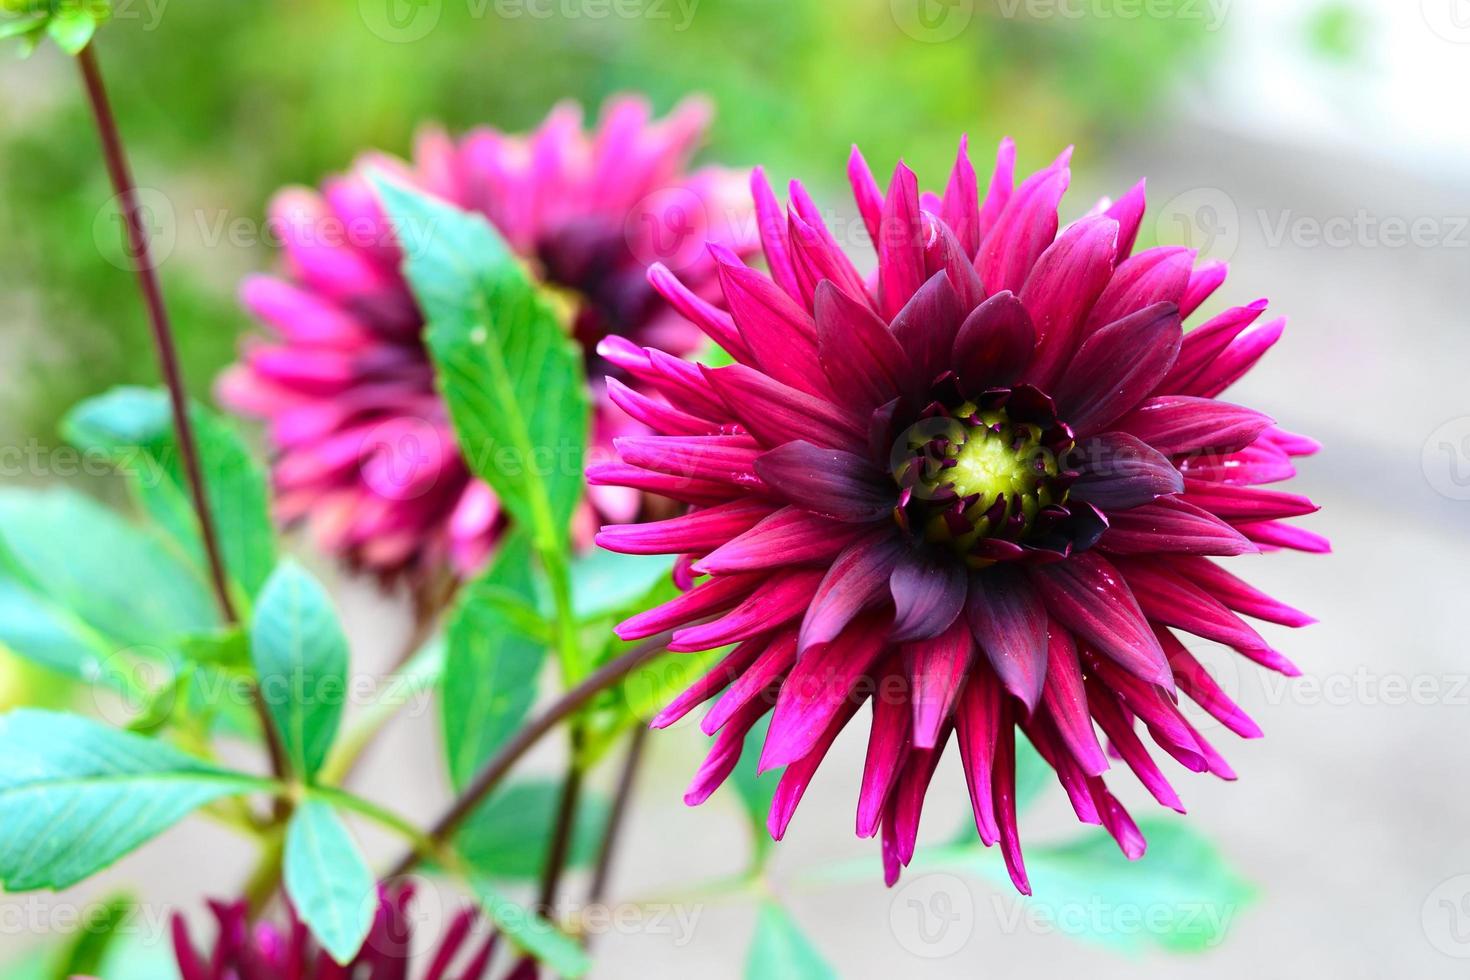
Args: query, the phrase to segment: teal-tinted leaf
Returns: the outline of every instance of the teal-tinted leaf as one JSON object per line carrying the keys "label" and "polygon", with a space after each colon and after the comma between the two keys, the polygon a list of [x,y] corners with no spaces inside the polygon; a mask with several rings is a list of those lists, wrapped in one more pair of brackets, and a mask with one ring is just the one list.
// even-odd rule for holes
{"label": "teal-tinted leaf", "polygon": [[[1200,952],[1220,944],[1237,915],[1253,900],[1253,889],[1231,869],[1215,846],[1185,820],[1154,819],[1140,821],[1140,828],[1149,842],[1146,856],[1135,863],[1123,857],[1111,837],[1101,830],[1089,831],[1067,845],[1027,847],[1026,860],[1034,895],[1030,901],[1033,913],[1047,915],[1062,930],[1080,938],[1132,952],[1155,946],[1174,953]],[[999,882],[1006,876],[992,864],[993,877]]]}
{"label": "teal-tinted leaf", "polygon": [[134,526],[88,498],[63,488],[39,492],[8,488],[0,491],[0,550],[14,576],[48,598],[55,607],[69,610],[94,630],[124,645],[160,645],[179,635],[214,628],[219,619],[206,583],[157,538]]}
{"label": "teal-tinted leaf", "polygon": [[770,837],[767,828],[767,817],[783,770],[773,770],[757,775],[756,769],[771,719],[769,713],[754,725],[746,735],[741,758],[731,777],[749,818],[757,852],[764,853],[769,849]]}
{"label": "teal-tinted leaf", "polygon": [[17,655],[64,675],[88,681],[98,675],[99,667],[114,653],[114,647],[107,639],[67,611],[54,605],[41,594],[12,579],[0,578],[0,643]]}
{"label": "teal-tinted leaf", "polygon": [[104,868],[169,827],[196,808],[221,797],[253,791],[269,785],[257,778],[224,770],[187,755],[166,744],[110,728],[78,716],[22,708],[0,719],[0,868],[0,885],[11,891],[67,887]]}
{"label": "teal-tinted leaf", "polygon": [[283,561],[261,592],[250,626],[250,649],[259,682],[261,697],[277,727],[294,769],[308,778],[314,776],[328,752],[337,731],[345,700],[348,644],[326,591],[295,562]]}
{"label": "teal-tinted leaf", "polygon": [[770,900],[763,900],[760,906],[756,932],[748,954],[745,971],[746,980],[824,980],[835,978],[836,974],[802,932],[786,911]]}
{"label": "teal-tinted leaf", "polygon": [[[456,849],[473,870],[489,878],[535,880],[541,873],[560,798],[561,785],[539,780],[513,784],[498,791],[469,817],[456,838]],[[606,800],[585,790],[580,795],[568,863],[571,868],[585,866],[595,858],[609,810]]]}
{"label": "teal-tinted leaf", "polygon": [[302,921],[336,962],[346,965],[357,955],[370,929],[377,908],[375,880],[355,842],[334,809],[323,801],[308,798],[297,808],[288,826],[284,858],[284,879],[287,892]]}
{"label": "teal-tinted leaf", "polygon": [[523,722],[536,696],[536,681],[546,653],[541,641],[524,635],[506,612],[505,603],[526,603],[533,592],[527,536],[514,533],[500,548],[494,564],[461,592],[447,625],[445,663],[442,685],[442,722],[449,772],[455,788],[461,788]]}
{"label": "teal-tinted leaf", "polygon": [[[141,506],[188,554],[202,577],[207,574],[194,508],[174,434],[168,395],[162,390],[122,386],[75,406],[61,426],[66,439],[83,451],[104,454],[126,477]],[[264,472],[236,431],[220,416],[195,402],[189,410],[202,473],[224,563],[232,580],[250,597],[257,595],[276,562],[275,536],[269,514],[269,498]]]}
{"label": "teal-tinted leaf", "polygon": [[671,576],[673,561],[669,556],[638,556],[618,554],[598,548],[575,559],[571,565],[571,576],[574,593],[574,613],[580,619],[630,612],[636,609],[650,592]]}
{"label": "teal-tinted leaf", "polygon": [[583,491],[582,473],[589,423],[589,404],[581,355],[566,335],[553,309],[487,220],[380,178],[374,181],[406,252],[405,272],[428,323],[426,338],[438,370],[438,383],[449,409],[460,444],[472,470],[487,481],[519,524],[532,532],[537,551],[564,551],[571,516]]}
{"label": "teal-tinted leaf", "polygon": [[545,919],[526,908],[503,897],[488,880],[481,876],[472,876],[471,884],[481,908],[500,931],[519,948],[550,968],[553,973],[569,978],[581,977],[591,965],[585,949]]}

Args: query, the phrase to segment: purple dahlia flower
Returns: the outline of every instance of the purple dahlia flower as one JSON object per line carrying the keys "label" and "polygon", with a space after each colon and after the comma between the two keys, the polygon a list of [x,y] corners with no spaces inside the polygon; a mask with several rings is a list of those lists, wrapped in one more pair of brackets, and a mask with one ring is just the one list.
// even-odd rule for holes
{"label": "purple dahlia flower", "polygon": [[[714,262],[703,249],[708,236],[739,253],[756,248],[743,174],[716,168],[685,170],[708,125],[705,103],[688,100],[662,120],[652,122],[645,102],[627,96],[608,103],[597,131],[584,134],[577,106],[560,105],[535,132],[523,138],[481,128],[456,141],[434,129],[418,138],[412,165],[373,153],[346,175],[327,180],[321,190],[286,188],[271,203],[271,223],[283,239],[286,275],[252,277],[242,285],[243,304],[270,330],[270,338],[252,338],[220,383],[220,399],[241,414],[268,420],[279,516],[286,523],[305,522],[323,548],[382,576],[444,567],[468,575],[484,562],[504,524],[491,488],[472,475],[457,446],[422,337],[423,318],[400,270],[401,251],[368,181],[368,168],[378,167],[451,203],[484,214],[539,277],[565,300],[574,333],[591,355],[598,341],[614,331],[683,355],[704,341],[702,335],[649,285],[645,269],[656,260],[680,269],[691,288],[690,304],[718,298]],[[599,410],[593,435],[603,444],[630,425],[621,413],[608,413],[607,363],[594,358],[588,368]],[[605,520],[630,520],[638,513],[637,493],[605,487],[592,495],[592,504]],[[583,521],[586,538],[596,526],[590,513]]]}
{"label": "purple dahlia flower", "polygon": [[[718,694],[701,727],[717,741],[685,798],[700,803],[733,771],[747,730],[773,710],[759,768],[784,767],[768,823],[778,840],[830,744],[866,701],[872,722],[857,814],[859,836],[880,835],[888,883],[913,856],[923,797],[943,751],[955,736],[982,841],[1000,844],[1016,887],[1029,891],[1017,834],[1013,789],[1017,727],[1054,769],[1080,820],[1106,827],[1131,859],[1143,854],[1145,840],[1101,778],[1111,765],[1097,734],[1164,806],[1182,808],[1137,731],[1188,769],[1233,778],[1231,768],[1178,709],[1180,692],[1244,738],[1261,733],[1191,656],[1177,633],[1217,640],[1271,670],[1298,673],[1241,615],[1297,627],[1312,621],[1220,568],[1211,558],[1284,548],[1324,552],[1326,541],[1285,522],[1317,509],[1303,497],[1259,486],[1293,476],[1293,458],[1318,448],[1256,411],[1217,399],[1281,336],[1282,320],[1259,325],[1265,301],[1231,309],[1185,333],[1180,325],[1225,279],[1225,268],[1174,246],[1132,251],[1145,206],[1143,184],[1057,233],[1070,153],[1013,187],[1014,146],[1006,140],[984,195],[963,146],[944,194],[920,194],[914,174],[900,163],[885,195],[855,150],[849,169],[859,211],[877,250],[877,273],[866,279],[837,245],[808,194],[795,182],[785,216],[759,170],[751,180],[769,277],[714,244],[727,311],[685,304],[697,323],[733,356],[734,366],[703,368],[619,337],[603,341],[603,354],[667,400],[630,396],[624,406],[656,434],[617,440],[621,461],[593,467],[591,481],[661,493],[690,506],[674,519],[604,528],[597,541],[614,552],[678,554],[689,573],[708,576],[681,597],[620,625],[625,639],[675,629],[671,650],[700,651],[735,643],[732,653],[653,721],[664,727]],[[665,270],[654,268],[652,282],[673,293]]]}
{"label": "purple dahlia flower", "polygon": [[[413,950],[412,887],[406,885],[381,891],[376,917],[361,951],[349,965],[338,964],[315,943],[306,927],[288,906],[288,920],[283,928],[269,923],[250,924],[246,903],[209,903],[219,926],[214,946],[202,953],[195,949],[184,919],[176,914],[172,921],[173,942],[181,980],[487,980],[498,944],[499,934],[489,929],[484,937],[477,935],[480,918],[475,908],[465,908],[453,918],[435,950]],[[534,960],[519,958],[504,980],[535,980],[538,974]]]}

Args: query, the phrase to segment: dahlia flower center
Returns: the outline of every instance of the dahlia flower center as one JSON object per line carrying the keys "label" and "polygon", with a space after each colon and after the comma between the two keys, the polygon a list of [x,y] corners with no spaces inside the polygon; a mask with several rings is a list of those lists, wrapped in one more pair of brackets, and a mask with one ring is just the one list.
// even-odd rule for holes
{"label": "dahlia flower center", "polygon": [[932,542],[946,545],[975,561],[984,561],[988,555],[974,553],[978,542],[988,538],[1020,543],[1034,532],[1045,532],[1067,516],[1068,489],[1075,477],[1061,462],[1073,446],[1071,431],[1051,414],[1049,402],[1030,390],[988,392],[981,405],[970,401],[951,407],[931,406],[926,417],[910,427],[895,447],[893,475],[903,489],[897,515],[899,523]]}

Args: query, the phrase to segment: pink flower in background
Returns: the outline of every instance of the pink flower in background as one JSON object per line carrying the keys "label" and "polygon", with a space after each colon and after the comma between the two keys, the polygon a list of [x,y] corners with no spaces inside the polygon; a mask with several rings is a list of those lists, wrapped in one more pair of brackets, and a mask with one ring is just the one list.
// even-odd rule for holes
{"label": "pink flower in background", "polygon": [[[969,785],[977,831],[986,844],[999,842],[1016,887],[1028,892],[1013,800],[1016,728],[1054,769],[1080,820],[1106,827],[1130,859],[1146,848],[1136,825],[1102,780],[1120,760],[1165,807],[1183,808],[1137,730],[1187,769],[1233,779],[1235,773],[1177,707],[1181,693],[1243,738],[1262,734],[1184,647],[1180,633],[1220,642],[1270,670],[1298,673],[1242,616],[1298,627],[1312,620],[1224,571],[1212,558],[1285,548],[1325,552],[1325,540],[1285,522],[1317,510],[1305,497],[1261,487],[1293,476],[1293,458],[1317,449],[1256,411],[1217,399],[1280,338],[1284,321],[1260,323],[1265,301],[1228,309],[1186,333],[1180,325],[1224,282],[1226,268],[1178,247],[1132,250],[1145,208],[1143,184],[1057,233],[1070,153],[1013,187],[1014,146],[1006,140],[984,191],[963,147],[943,195],[920,194],[914,174],[900,163],[885,195],[855,150],[849,170],[858,208],[877,251],[877,274],[865,278],[843,252],[799,183],[785,215],[759,170],[752,183],[769,276],[749,269],[727,249],[713,245],[727,310],[689,307],[696,323],[733,355],[735,366],[702,369],[619,336],[602,342],[602,353],[667,401],[632,395],[625,407],[657,434],[617,440],[621,461],[592,468],[590,480],[661,493],[690,506],[683,517],[603,528],[599,544],[626,554],[677,554],[705,579],[688,593],[619,627],[626,640],[675,629],[671,650],[698,651],[736,644],[723,661],[654,719],[664,727],[718,694],[701,725],[716,743],[685,798],[699,804],[734,770],[747,731],[773,710],[759,768],[783,768],[768,822],[778,840],[835,737],[867,702],[872,720],[857,813],[858,835],[880,835],[888,883],[913,856],[925,791],[952,735]],[[665,269],[650,276],[671,298],[679,296]]]}
{"label": "pink flower in background", "polygon": [[[630,426],[625,417],[605,409],[622,391],[603,388],[609,365],[593,355],[598,340],[613,332],[680,354],[692,352],[704,337],[649,285],[645,268],[656,260],[679,269],[692,292],[678,302],[700,305],[718,295],[706,237],[742,253],[757,247],[742,174],[717,168],[685,170],[709,123],[705,104],[689,100],[656,122],[642,100],[624,96],[609,102],[596,132],[584,133],[578,107],[563,104],[529,137],[479,129],[456,141],[437,129],[419,137],[412,164],[369,154],[347,175],[328,179],[320,190],[286,188],[272,202],[271,219],[284,240],[285,276],[253,276],[242,285],[243,304],[269,329],[269,337],[252,338],[219,385],[221,401],[242,414],[268,420],[280,520],[306,523],[320,545],[358,567],[386,576],[445,567],[466,575],[484,563],[504,523],[496,499],[461,459],[421,336],[423,319],[399,267],[401,254],[367,179],[367,168],[380,167],[450,202],[485,215],[544,282],[563,296],[574,333],[586,348],[598,414],[593,435],[601,445]],[[590,499],[604,519],[627,520],[638,514],[637,493],[604,487]]]}
{"label": "pink flower in background", "polygon": [[[381,892],[376,917],[362,949],[349,965],[340,965],[319,947],[292,908],[283,928],[267,922],[251,923],[246,903],[209,903],[218,925],[214,945],[201,952],[194,946],[186,922],[176,913],[172,921],[173,944],[181,980],[409,980],[410,975],[428,980],[487,980],[500,943],[498,933],[485,927],[476,909],[467,907],[452,918],[437,948],[414,948],[414,919],[409,912],[413,897],[413,887],[403,886]],[[511,969],[500,973],[507,980],[535,980],[539,973],[534,962],[507,949],[505,955]],[[427,968],[410,971],[410,964],[425,963]]]}

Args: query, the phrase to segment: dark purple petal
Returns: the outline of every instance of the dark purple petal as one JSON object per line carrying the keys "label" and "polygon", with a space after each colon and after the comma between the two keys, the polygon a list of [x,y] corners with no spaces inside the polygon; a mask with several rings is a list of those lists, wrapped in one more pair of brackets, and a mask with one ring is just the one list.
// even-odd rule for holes
{"label": "dark purple petal", "polygon": [[945,272],[938,272],[925,282],[895,317],[892,324],[893,336],[908,355],[911,365],[909,384],[912,390],[922,391],[952,366],[950,362],[957,334],[964,314],[959,297]]}
{"label": "dark purple petal", "polygon": [[1035,330],[1025,306],[1011,292],[1000,292],[990,297],[970,314],[961,326],[955,339],[953,367],[969,392],[977,394],[987,388],[1008,385],[1020,377],[1030,362],[1035,342]]}
{"label": "dark purple petal", "polygon": [[966,594],[966,572],[957,558],[934,557],[912,549],[902,554],[890,577],[889,586],[894,600],[896,612],[890,640],[897,642],[932,638],[945,631],[954,621],[963,607]]}
{"label": "dark purple petal", "polygon": [[1146,398],[1166,375],[1178,355],[1182,334],[1176,305],[1162,302],[1096,330],[1083,344],[1053,392],[1060,417],[1069,423],[1078,436],[1088,436],[1107,427]]}
{"label": "dark purple petal", "polygon": [[1051,615],[1080,638],[1140,678],[1173,689],[1172,675],[1162,651],[1135,599],[1118,571],[1096,552],[1088,552],[1057,563],[1031,567],[1027,571]]}
{"label": "dark purple petal", "polygon": [[858,523],[873,521],[890,514],[898,501],[893,481],[883,479],[866,458],[838,450],[821,448],[798,440],[768,451],[755,460],[755,471],[770,488],[787,502],[817,514],[837,520]]}
{"label": "dark purple petal", "polygon": [[962,314],[976,308],[985,298],[985,289],[973,265],[973,252],[967,252],[951,230],[942,222],[925,212],[924,217],[927,225],[931,230],[925,250],[926,272],[931,277],[942,271],[946,274],[958,297]]}
{"label": "dark purple petal", "polygon": [[1109,740],[1112,747],[1159,803],[1181,813],[1185,812],[1182,802],[1159,768],[1134,730],[1133,724],[1110,693],[1097,684],[1092,684],[1093,696],[1089,702],[1093,715]]}
{"label": "dark purple petal", "polygon": [[903,380],[911,375],[911,366],[907,355],[888,327],[866,304],[858,302],[829,283],[820,283],[815,293],[815,312],[820,362],[833,389],[841,399],[857,408],[872,409],[896,397],[900,392]]}
{"label": "dark purple petal", "polygon": [[909,547],[896,528],[882,529],[850,546],[833,562],[814,597],[801,626],[798,648],[804,656],[814,647],[832,642],[861,612],[887,598],[889,577],[901,554]]}
{"label": "dark purple petal", "polygon": [[1081,441],[1070,458],[1076,460],[1075,467],[1081,474],[1071,488],[1071,498],[1088,502],[1106,511],[1125,510],[1148,503],[1160,497],[1181,493],[1184,488],[1184,477],[1167,457],[1128,433],[1115,432],[1101,434]]}
{"label": "dark purple petal", "polygon": [[1004,686],[1025,704],[1028,712],[1033,712],[1040,698],[1045,679],[1048,642],[1046,611],[1039,596],[1020,571],[1005,564],[971,574],[966,610],[970,627],[978,644]]}

